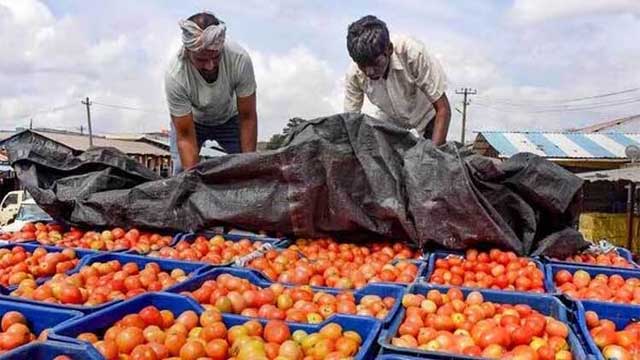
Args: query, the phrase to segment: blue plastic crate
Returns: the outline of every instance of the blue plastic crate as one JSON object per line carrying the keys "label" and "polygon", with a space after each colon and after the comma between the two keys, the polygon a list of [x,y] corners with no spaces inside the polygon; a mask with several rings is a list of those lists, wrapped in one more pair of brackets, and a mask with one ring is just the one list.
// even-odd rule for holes
{"label": "blue plastic crate", "polygon": [[378,360],[413,360],[422,359],[420,360],[429,359],[435,359],[433,358],[417,357],[411,356],[392,354],[381,354],[375,359]]}
{"label": "blue plastic crate", "polygon": [[619,255],[627,260],[637,267],[638,266],[633,260],[633,256],[630,250],[627,249],[622,247],[616,247],[616,251]]}
{"label": "blue plastic crate", "polygon": [[[428,262],[428,260],[430,253],[422,250],[424,249],[419,248],[413,244],[405,244],[413,251],[420,254],[419,258],[409,259],[410,260]],[[297,241],[289,241],[288,243],[282,244],[278,244],[277,248],[287,249],[295,245]],[[371,245],[366,243],[352,242],[346,241],[345,244],[353,244],[359,246],[366,246]],[[303,252],[297,251],[300,256],[306,256]],[[338,241],[336,242],[339,244],[342,242]],[[387,245],[391,245],[389,242]]]}
{"label": "blue plastic crate", "polygon": [[590,274],[593,277],[598,274],[604,274],[608,276],[615,275],[621,275],[624,279],[633,278],[640,278],[640,269],[630,269],[612,268],[588,266],[580,264],[573,264],[569,265],[561,264],[547,264],[545,271],[545,281],[550,293],[559,293],[555,285],[554,277],[557,272],[561,270],[566,270],[573,274],[578,270],[583,270]]}
{"label": "blue plastic crate", "polygon": [[[561,260],[556,260],[546,257],[542,257],[542,260],[546,263],[550,264],[571,265],[580,265],[601,268],[619,268],[617,267],[609,266],[605,265],[591,264]],[[616,247],[616,252],[630,263],[631,267],[630,269],[638,269],[640,268],[633,260],[632,254],[629,250],[620,247]],[[626,267],[621,269],[627,269]]]}
{"label": "blue plastic crate", "polygon": [[[430,254],[427,269],[425,272],[425,276],[418,279],[417,283],[429,283],[429,280],[435,269],[435,264],[436,260],[440,259],[445,258],[450,255],[464,256],[464,253],[460,252],[452,251],[437,251]],[[540,261],[533,258],[528,259],[535,264],[542,272],[545,277],[544,284],[545,292],[550,293],[550,289],[548,286],[546,279],[545,266]],[[522,293],[514,290],[513,292]],[[477,289],[483,289],[481,288],[474,288]]]}
{"label": "blue plastic crate", "polygon": [[[166,309],[171,311],[176,315],[191,309],[200,315],[205,309],[191,299],[180,295],[164,293],[148,293],[115,305],[107,309],[96,312],[77,320],[66,323],[53,329],[50,338],[55,340],[79,344],[83,342],[74,338],[84,332],[92,332],[100,335],[109,327],[125,315],[138,312],[146,306],[153,305],[162,310]],[[345,331],[355,331],[362,337],[363,342],[359,351],[354,360],[372,359],[376,351],[375,340],[381,329],[381,323],[377,320],[360,317],[344,315],[337,315],[331,321],[342,326]],[[246,317],[227,314],[223,314],[223,321],[228,328],[235,325],[241,325],[247,321]],[[318,332],[323,325],[298,324],[292,323],[289,325],[291,332],[300,329],[310,333]],[[258,320],[264,325],[268,321]]]}
{"label": "blue plastic crate", "polygon": [[198,236],[203,236],[209,239],[217,235],[223,236],[226,240],[235,241],[239,241],[245,239],[249,240],[253,242],[258,241],[268,244],[270,244],[275,247],[278,246],[282,247],[288,245],[290,241],[286,238],[277,238],[265,236],[255,235],[245,235],[225,233],[219,233],[212,231],[203,231],[197,232],[184,233],[181,238],[176,240],[189,240],[194,239]]}
{"label": "blue plastic crate", "polygon": [[0,246],[8,245],[12,245],[14,244],[18,245],[27,244],[38,244],[36,240],[20,240],[16,241],[8,240],[0,240]]}
{"label": "blue plastic crate", "polygon": [[50,340],[43,342],[34,342],[23,346],[0,357],[3,360],[50,360],[60,355],[67,355],[73,360],[104,360],[102,356],[94,347],[87,344],[80,344],[64,343]]}
{"label": "blue plastic crate", "polygon": [[[27,239],[21,238],[23,239],[5,240],[0,240],[0,244],[5,245],[3,244],[26,243],[37,243],[37,242],[36,238],[31,239]],[[61,225],[64,229],[64,224],[60,224],[55,221],[31,221],[34,225],[38,223],[41,223],[47,225],[51,224],[52,225]],[[22,231],[17,231],[20,232]]]}
{"label": "blue plastic crate", "polygon": [[[382,284],[400,286],[407,286],[412,284],[425,275],[427,272],[428,265],[427,262],[420,260],[401,260],[397,259],[390,262],[394,264],[400,261],[408,261],[417,265],[418,268],[416,278],[413,282],[409,283],[383,282],[385,281],[377,282],[372,282],[369,284]],[[251,261],[264,255],[263,254],[259,254],[255,256],[245,257],[239,261],[237,261],[231,266],[243,268],[248,268],[247,264]],[[262,271],[255,269],[249,268],[257,273],[263,280],[268,282],[272,281],[277,282],[277,279],[271,279],[266,276]],[[326,291],[332,290],[337,288],[335,288],[324,286],[314,286],[315,289]],[[299,258],[305,257],[302,254],[298,253]],[[276,251],[282,251],[286,249],[276,249]],[[289,285],[296,285],[292,284],[286,283]]]}
{"label": "blue plastic crate", "polygon": [[433,359],[435,358],[421,357],[415,357],[403,355],[393,354],[380,354],[374,359],[379,360],[416,360],[421,359],[419,360],[429,359]]}
{"label": "blue plastic crate", "polygon": [[30,326],[30,329],[38,336],[43,330],[48,329],[73,319],[81,317],[82,313],[76,311],[59,309],[54,309],[46,307],[12,301],[0,300],[0,318],[6,313],[10,311],[17,311],[23,314]]}
{"label": "blue plastic crate", "polygon": [[[177,232],[179,233],[172,234],[172,239],[167,246],[171,247],[175,245],[185,234],[186,233],[181,232]],[[147,254],[144,254],[139,252],[135,249],[126,249],[121,252],[128,254],[136,255],[147,256]],[[164,235],[168,235],[170,234],[166,234]]]}
{"label": "blue plastic crate", "polygon": [[146,264],[154,262],[158,264],[163,271],[169,271],[173,269],[181,269],[188,273],[192,273],[196,275],[204,271],[209,270],[210,266],[194,263],[170,259],[154,258],[149,258],[144,256],[131,254],[111,253],[99,253],[91,257],[84,258],[80,265],[84,266],[99,262],[106,262],[114,260],[118,260],[122,263],[133,262],[137,264],[141,268],[145,266]]}
{"label": "blue plastic crate", "polygon": [[[549,315],[560,321],[567,323],[569,319],[566,308],[561,301],[554,297],[546,294],[537,294],[518,292],[510,292],[480,289],[476,289],[460,288],[465,296],[472,291],[479,291],[483,296],[485,301],[490,301],[495,303],[518,304],[525,304],[545,315]],[[427,357],[431,357],[435,359],[478,359],[477,357],[473,357],[447,353],[404,348],[392,345],[391,340],[396,334],[405,316],[405,310],[402,306],[389,328],[382,331],[378,341],[384,352],[388,354],[396,354],[417,356],[422,358]],[[588,352],[586,352],[574,330],[570,326],[570,333],[568,338],[568,342],[574,359],[587,359]],[[415,284],[408,289],[408,293],[419,294],[424,294],[433,289],[445,292],[452,287],[427,284]]]}
{"label": "blue plastic crate", "polygon": [[[0,249],[4,248],[7,249],[12,249],[17,246],[23,247],[27,252],[32,253],[36,249],[40,247],[45,249],[49,252],[60,252],[64,250],[64,248],[42,245],[38,243],[19,243],[21,244],[11,243],[13,244],[1,245]],[[66,272],[66,274],[70,274],[76,271],[81,267],[82,259],[88,256],[91,256],[97,254],[93,251],[87,250],[73,249],[76,253],[76,257],[80,260],[76,266],[72,269]],[[52,277],[41,277],[36,279],[36,283],[41,284]],[[7,286],[5,287],[7,291],[12,291],[16,289],[17,285]]]}
{"label": "blue plastic crate", "polygon": [[42,246],[57,247],[55,248],[63,249],[67,248],[72,249],[78,251],[80,250],[93,253],[95,254],[104,252],[121,253],[126,253],[130,251],[129,249],[122,249],[109,251],[105,250],[96,250],[89,248],[70,246],[49,245],[41,243],[35,240],[28,243],[31,244]]}
{"label": "blue plastic crate", "polygon": [[[104,249],[102,250],[95,250],[93,249],[74,246],[61,246],[54,244],[55,245],[45,245],[47,246],[51,246],[61,248],[71,248],[77,250],[81,250],[95,252],[97,253],[102,252],[121,253],[138,255],[139,253],[135,249],[127,248],[129,249],[109,250]],[[175,242],[177,237],[183,234],[163,231],[157,233],[164,236],[169,235],[173,238],[169,244],[170,245]],[[99,232],[103,230],[113,230],[110,228],[100,228],[95,229],[86,230],[80,230],[85,232],[92,231]],[[45,244],[40,244],[37,240],[33,240],[32,243],[39,244],[44,246]],[[127,229],[124,229],[126,233]]]}
{"label": "blue plastic crate", "polygon": [[[209,239],[217,235],[223,236],[227,240],[237,242],[246,239],[252,242],[261,241],[265,247],[275,247],[280,244],[286,244],[287,240],[285,239],[254,236],[246,236],[231,234],[219,234],[212,232],[201,232],[197,233],[192,232],[188,233],[182,233],[178,236],[174,237],[170,247],[175,247],[182,240],[192,243],[198,236],[204,236]],[[213,264],[203,261],[195,261],[195,263],[217,266],[229,266],[238,261],[237,260],[219,264]],[[256,249],[251,253],[244,256],[248,256],[259,253],[260,250]],[[156,258],[165,259],[163,258],[145,254],[145,256]]]}
{"label": "blue plastic crate", "polygon": [[[211,267],[199,264],[170,260],[151,258],[137,255],[118,253],[97,253],[93,255],[83,258],[80,263],[77,271],[83,267],[98,262],[106,262],[114,260],[118,260],[123,264],[130,262],[134,262],[142,269],[146,264],[154,262],[158,264],[162,271],[169,272],[174,269],[183,269],[190,277],[194,277],[209,269]],[[76,310],[85,313],[94,312],[105,308],[117,303],[122,302],[122,299],[104,303],[96,306],[90,306],[67,304],[50,303],[32,300],[20,297],[12,296],[5,289],[0,289],[1,294],[0,299],[8,300],[30,304],[39,305],[55,308]],[[173,287],[168,287],[165,291],[169,290]]]}
{"label": "blue plastic crate", "polygon": [[590,352],[598,360],[605,360],[600,350],[595,343],[589,332],[586,322],[585,311],[595,311],[600,319],[607,319],[614,322],[618,331],[621,330],[633,320],[640,320],[640,307],[620,304],[613,304],[591,301],[581,301],[576,303],[577,311],[578,325],[583,333]]}
{"label": "blue plastic crate", "polygon": [[[273,282],[265,280],[254,271],[255,270],[225,267],[223,268],[215,268],[173,287],[170,292],[179,293],[187,291],[191,292],[199,288],[206,280],[215,280],[220,274],[229,274],[241,278],[246,279],[253,284],[262,288],[266,288],[273,284]],[[384,326],[388,325],[391,321],[396,312],[400,309],[402,297],[406,288],[396,285],[382,284],[370,284],[360,289],[354,291],[350,290],[345,291],[352,291],[358,303],[365,295],[377,295],[382,298],[387,297],[393,297],[395,300],[394,306],[389,310],[389,314],[382,321]],[[314,291],[322,291],[334,295],[340,294],[343,290],[336,289],[322,290],[313,287]],[[285,285],[285,287],[291,288],[296,287],[293,285]]]}
{"label": "blue plastic crate", "polygon": [[587,337],[589,336],[588,331],[586,334],[583,328],[579,326],[579,307],[580,301],[576,301],[572,299],[565,295],[552,295],[563,303],[567,309],[567,316],[568,320],[567,324],[572,327],[573,331],[577,336],[585,351],[589,357],[590,360],[595,360],[596,358],[593,354],[591,347],[589,346]]}
{"label": "blue plastic crate", "polygon": [[[82,317],[82,313],[74,311],[54,309],[16,302],[0,300],[0,318],[6,313],[10,311],[18,311],[24,315],[28,323],[30,328],[37,337],[41,332],[59,325],[64,324],[71,320]],[[11,358],[21,358],[16,356],[29,344],[17,348],[0,356],[0,359]],[[28,359],[24,357],[20,359]]]}

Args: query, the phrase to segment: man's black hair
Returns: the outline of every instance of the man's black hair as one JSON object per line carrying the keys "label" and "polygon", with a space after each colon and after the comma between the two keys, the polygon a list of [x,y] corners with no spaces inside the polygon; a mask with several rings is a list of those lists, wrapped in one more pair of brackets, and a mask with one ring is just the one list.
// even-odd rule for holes
{"label": "man's black hair", "polygon": [[195,22],[201,29],[204,29],[212,25],[219,25],[221,22],[217,17],[211,14],[207,13],[197,13],[188,18],[188,20]]}
{"label": "man's black hair", "polygon": [[367,15],[353,23],[348,27],[347,42],[347,46],[350,57],[357,63],[362,64],[370,64],[387,49],[390,43],[390,38],[388,29],[385,23],[376,17],[371,15]]}

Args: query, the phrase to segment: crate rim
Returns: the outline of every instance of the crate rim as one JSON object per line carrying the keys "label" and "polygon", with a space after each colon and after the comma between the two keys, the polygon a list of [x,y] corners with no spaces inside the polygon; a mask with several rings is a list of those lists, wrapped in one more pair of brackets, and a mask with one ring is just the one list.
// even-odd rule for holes
{"label": "crate rim", "polygon": [[[181,295],[185,288],[198,287],[204,282],[218,277],[223,274],[228,274],[246,279],[253,284],[262,288],[266,288],[276,283],[262,278],[254,269],[230,267],[215,267],[204,272],[195,277],[177,285],[167,292]],[[394,292],[394,295],[388,295],[395,299],[394,304],[385,318],[381,320],[384,326],[390,324],[394,316],[399,310],[401,305],[402,297],[406,292],[406,288],[397,284],[381,283],[371,283],[359,289],[345,289],[331,288],[327,289],[310,286],[314,293],[323,292],[336,295],[342,292],[352,292],[357,300],[366,295],[374,295],[383,296],[371,293],[386,291]],[[280,283],[286,288],[294,288],[299,287],[299,285]],[[329,322],[330,319],[339,313],[335,313],[330,317],[323,320],[322,324]],[[247,316],[248,319],[264,318]],[[297,323],[291,322],[287,321],[287,323]],[[362,316],[366,318],[372,317]],[[243,315],[235,314],[239,316]]]}
{"label": "crate rim", "polygon": [[[390,341],[398,329],[404,317],[406,311],[403,306],[396,314],[394,319],[390,326],[383,330],[378,338],[378,343],[381,348],[381,351],[388,355],[394,354],[412,356],[422,358],[431,356],[437,359],[474,360],[478,360],[483,358],[440,352],[428,351],[416,349],[403,348],[392,345]],[[441,291],[445,291],[452,288],[458,288],[463,291],[472,292],[477,291],[484,295],[489,294],[496,296],[504,296],[512,298],[516,301],[523,296],[533,299],[543,299],[550,302],[559,309],[560,313],[564,315],[564,319],[556,319],[560,321],[568,322],[569,309],[556,297],[550,294],[528,293],[508,291],[501,291],[489,289],[465,288],[454,286],[423,283],[416,283],[407,289],[406,294],[420,292],[430,289],[435,289]],[[575,357],[576,352],[586,359],[590,354],[580,340],[580,335],[572,326],[568,326],[570,335],[568,341],[569,344],[578,345],[578,349],[574,349],[572,345],[572,353]]]}
{"label": "crate rim", "polygon": [[[60,334],[70,328],[82,325],[101,318],[110,314],[130,314],[140,310],[144,306],[146,302],[152,302],[154,297],[164,298],[170,300],[174,303],[182,303],[185,307],[189,307],[199,315],[205,310],[202,306],[193,300],[186,297],[170,293],[153,292],[144,294],[115,305],[111,307],[65,323],[52,329],[50,333],[51,338],[60,342],[87,343],[69,336]],[[369,359],[374,353],[376,340],[382,328],[382,324],[379,320],[348,315],[339,315],[333,320],[344,321],[354,320],[360,323],[366,323],[371,326],[358,332],[363,340],[358,353],[353,360],[362,360]],[[322,326],[321,324],[313,324],[287,323],[292,332],[297,328],[313,328],[316,332],[320,330]],[[223,319],[228,319],[235,322],[245,322],[247,318],[229,314],[223,314]],[[255,319],[264,324],[268,321],[264,319]],[[131,306],[134,300],[136,303]]]}

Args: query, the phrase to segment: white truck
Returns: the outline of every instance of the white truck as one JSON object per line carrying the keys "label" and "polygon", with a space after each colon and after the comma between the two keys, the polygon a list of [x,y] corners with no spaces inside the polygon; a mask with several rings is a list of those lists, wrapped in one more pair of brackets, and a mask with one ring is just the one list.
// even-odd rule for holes
{"label": "white truck", "polygon": [[19,210],[22,203],[27,199],[31,198],[28,192],[22,190],[18,190],[7,193],[0,204],[0,226],[6,225],[12,222],[16,216]]}
{"label": "white truck", "polygon": [[41,222],[46,223],[54,221],[45,211],[41,209],[33,199],[29,198],[21,203],[20,207],[14,221],[7,225],[0,227],[0,233],[9,233],[18,232],[28,223],[36,223]]}

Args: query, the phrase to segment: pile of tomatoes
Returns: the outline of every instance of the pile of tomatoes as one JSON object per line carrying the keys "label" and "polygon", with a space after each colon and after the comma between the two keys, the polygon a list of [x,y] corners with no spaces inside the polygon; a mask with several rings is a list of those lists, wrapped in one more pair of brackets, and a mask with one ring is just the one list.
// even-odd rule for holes
{"label": "pile of tomatoes", "polygon": [[423,294],[406,294],[402,301],[406,311],[405,317],[392,341],[392,345],[429,351],[444,352],[489,358],[514,359],[566,360],[573,359],[568,344],[569,327],[563,323],[542,314],[527,305],[500,304],[485,301],[481,292],[470,292],[465,299],[462,291],[457,288],[450,288],[445,294],[435,289]]}
{"label": "pile of tomatoes", "polygon": [[468,287],[487,288],[499,290],[511,290],[544,293],[544,275],[534,262],[527,258],[519,257],[514,252],[506,252],[496,249],[492,249],[488,252],[480,252],[474,249],[468,249],[464,256],[450,255],[445,258],[440,258],[435,261],[435,268],[428,282],[435,284],[443,284]]}
{"label": "pile of tomatoes", "polygon": [[317,333],[308,334],[301,330],[292,331],[284,321],[270,320],[264,326],[254,319],[241,325],[227,327],[223,321],[221,313],[212,309],[206,310],[199,316],[193,311],[186,311],[176,316],[170,311],[148,306],[136,314],[128,314],[105,331],[101,339],[95,333],[85,333],[78,335],[78,339],[90,342],[107,360],[126,359],[136,359],[157,360],[178,357],[183,360],[195,360],[203,358],[214,360],[234,359],[242,360],[292,359],[335,360],[353,356],[359,351],[362,340],[358,333],[351,331],[343,331],[340,325],[333,323],[327,324]]}
{"label": "pile of tomatoes", "polygon": [[79,261],[73,249],[65,249],[59,252],[49,252],[44,248],[38,247],[32,253],[27,251],[21,246],[16,246],[11,249],[4,248],[0,249],[0,284],[6,286],[18,285],[23,281],[29,279],[35,279],[52,276],[57,273],[64,273],[72,269],[77,265]]}
{"label": "pile of tomatoes", "polygon": [[600,254],[596,254],[589,252],[582,253],[567,257],[562,261],[606,266],[624,268],[633,268],[630,262],[625,258],[621,256],[615,251],[609,251],[609,252]]}
{"label": "pile of tomatoes", "polygon": [[233,313],[251,317],[306,323],[319,323],[336,313],[340,313],[373,317],[385,319],[396,300],[392,297],[382,297],[375,295],[364,295],[357,304],[353,292],[343,292],[335,296],[322,291],[314,292],[310,286],[301,286],[293,288],[285,288],[282,284],[276,283],[264,289],[252,284],[247,280],[228,274],[221,274],[214,280],[209,280],[203,283],[201,287],[194,291],[186,294],[207,307],[213,307],[224,313]]}
{"label": "pile of tomatoes", "polygon": [[607,319],[599,319],[598,315],[592,311],[585,312],[587,325],[591,336],[596,345],[600,348],[605,359],[628,360],[636,359],[640,358],[640,322],[636,321],[632,321],[622,330],[617,330],[615,323]]}
{"label": "pile of tomatoes", "polygon": [[92,250],[109,251],[127,250],[133,249],[142,255],[169,245],[172,240],[171,236],[142,232],[136,229],[131,229],[127,231],[121,228],[115,228],[111,230],[105,230],[101,232],[91,231],[84,231],[71,227],[69,231],[63,232],[62,226],[55,224],[30,223],[25,225],[20,233],[9,236],[22,239],[37,240],[40,244],[61,247],[83,248]]}
{"label": "pile of tomatoes", "polygon": [[102,263],[98,262],[81,268],[78,272],[71,275],[63,274],[57,274],[43,284],[38,286],[35,281],[27,279],[21,282],[11,295],[34,300],[54,303],[93,306],[111,301],[129,298],[150,291],[160,291],[187,279],[187,275],[182,269],[174,269],[169,273],[162,271],[157,263],[149,263],[145,265],[144,269],[140,269],[136,263],[130,262],[123,265],[117,260]]}
{"label": "pile of tomatoes", "polygon": [[263,243],[258,241],[254,242],[247,239],[236,241],[225,240],[222,235],[217,235],[209,239],[203,236],[198,236],[191,242],[185,240],[181,240],[173,247],[165,246],[158,250],[152,251],[149,256],[166,258],[197,262],[204,262],[212,264],[224,264],[233,262],[239,257],[249,254],[261,248]]}
{"label": "pile of tomatoes", "polygon": [[264,255],[249,262],[248,267],[263,272],[269,279],[283,283],[299,285],[324,286],[336,288],[351,289],[364,287],[367,283],[378,282],[410,283],[414,281],[417,275],[418,267],[415,263],[405,260],[397,260],[391,263],[391,259],[382,261],[366,256],[351,260],[339,259],[330,260],[326,259],[311,260],[300,255],[296,250],[288,249],[282,251],[276,250],[269,250]]}
{"label": "pile of tomatoes", "polygon": [[573,273],[563,269],[556,272],[554,276],[555,284],[559,291],[575,299],[585,299],[630,304],[640,304],[640,278],[631,277],[626,279],[617,274],[609,276],[602,274],[598,274],[593,277],[586,271],[582,270],[578,270]]}
{"label": "pile of tomatoes", "polygon": [[36,335],[30,330],[29,325],[24,315],[16,311],[9,311],[4,314],[1,319],[0,325],[2,332],[0,332],[0,355],[15,348],[33,341],[36,339]]}
{"label": "pile of tomatoes", "polygon": [[41,234],[55,233],[59,234],[63,232],[63,228],[60,224],[50,223],[46,224],[38,222],[39,223],[27,223],[22,227],[21,231],[10,233],[4,233],[0,235],[0,240],[13,241],[28,241],[35,240],[39,236],[44,236]]}
{"label": "pile of tomatoes", "polygon": [[299,239],[288,249],[298,251],[310,260],[324,260],[335,261],[337,260],[361,262],[365,258],[387,263],[395,259],[418,259],[419,253],[413,250],[406,245],[400,242],[391,243],[385,242],[376,242],[363,245],[352,243],[340,243],[328,237],[323,239]]}

